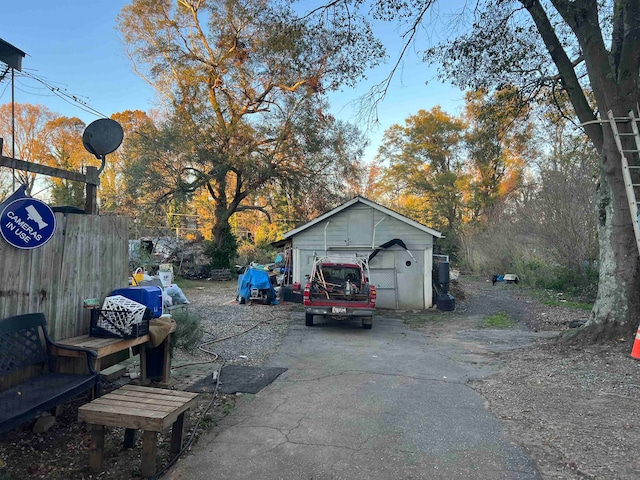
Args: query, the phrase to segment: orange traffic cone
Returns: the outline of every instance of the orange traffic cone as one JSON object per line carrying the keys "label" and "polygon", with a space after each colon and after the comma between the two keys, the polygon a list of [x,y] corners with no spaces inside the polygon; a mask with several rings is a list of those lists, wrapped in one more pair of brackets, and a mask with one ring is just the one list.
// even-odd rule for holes
{"label": "orange traffic cone", "polygon": [[637,332],[632,350],[631,355],[631,357],[638,359],[640,359],[640,327],[639,327]]}

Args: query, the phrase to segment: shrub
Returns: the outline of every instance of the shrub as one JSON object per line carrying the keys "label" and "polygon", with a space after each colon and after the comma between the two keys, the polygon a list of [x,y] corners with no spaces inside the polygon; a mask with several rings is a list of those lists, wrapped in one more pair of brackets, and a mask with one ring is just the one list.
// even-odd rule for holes
{"label": "shrub", "polygon": [[187,310],[175,310],[171,317],[176,321],[177,326],[172,341],[172,346],[177,347],[188,352],[195,350],[202,340],[203,334],[200,317],[191,312],[187,314]]}
{"label": "shrub", "polygon": [[205,242],[205,253],[210,259],[209,267],[212,269],[218,269],[231,268],[231,263],[237,255],[237,242],[235,237],[228,227],[227,227],[224,234],[222,245],[219,247],[212,241]]}
{"label": "shrub", "polygon": [[571,295],[579,297],[589,301],[594,301],[597,292],[598,278],[598,268],[591,266],[585,266],[578,269],[560,265],[545,265],[538,262],[520,265],[517,273],[524,283],[533,287],[567,293]]}

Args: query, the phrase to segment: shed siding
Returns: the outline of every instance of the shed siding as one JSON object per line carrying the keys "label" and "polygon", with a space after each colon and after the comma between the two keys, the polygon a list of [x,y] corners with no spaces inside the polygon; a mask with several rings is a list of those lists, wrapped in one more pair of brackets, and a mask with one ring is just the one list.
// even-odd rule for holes
{"label": "shed siding", "polygon": [[[346,246],[353,248],[362,246],[372,249],[395,238],[402,240],[409,249],[424,249],[433,245],[433,237],[407,224],[373,209],[369,207],[359,208],[355,205],[345,211],[340,212],[323,222],[297,234],[292,240],[294,245],[313,250],[320,253],[325,251],[325,235],[326,237],[326,248],[330,250]],[[352,218],[358,218],[358,222],[352,222]]]}
{"label": "shed siding", "polygon": [[433,236],[413,226],[365,204],[357,203],[304,230],[291,237],[295,260],[293,281],[304,284],[306,275],[310,275],[314,255],[347,256],[357,255],[366,257],[377,247],[393,239],[402,240],[413,257],[402,247],[394,246],[380,251],[370,263],[371,281],[379,286],[378,307],[383,308],[421,309],[431,307],[431,258],[433,243]]}

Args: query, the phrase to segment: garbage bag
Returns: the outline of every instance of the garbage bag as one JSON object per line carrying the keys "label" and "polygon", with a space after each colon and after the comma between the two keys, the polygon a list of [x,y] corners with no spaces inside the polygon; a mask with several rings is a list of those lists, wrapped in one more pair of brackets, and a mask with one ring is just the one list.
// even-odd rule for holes
{"label": "garbage bag", "polygon": [[178,285],[172,284],[166,288],[165,292],[171,297],[173,305],[188,304],[190,303]]}

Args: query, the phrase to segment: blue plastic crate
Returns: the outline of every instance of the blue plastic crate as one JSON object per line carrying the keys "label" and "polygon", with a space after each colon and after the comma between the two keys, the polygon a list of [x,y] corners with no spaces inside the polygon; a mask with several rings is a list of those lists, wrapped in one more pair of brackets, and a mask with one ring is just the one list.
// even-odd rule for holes
{"label": "blue plastic crate", "polygon": [[162,289],[157,286],[136,286],[134,287],[128,287],[114,290],[111,295],[121,295],[129,299],[144,305],[151,310],[153,319],[162,316],[163,305],[162,298]]}

